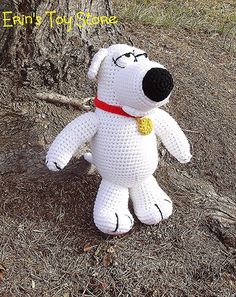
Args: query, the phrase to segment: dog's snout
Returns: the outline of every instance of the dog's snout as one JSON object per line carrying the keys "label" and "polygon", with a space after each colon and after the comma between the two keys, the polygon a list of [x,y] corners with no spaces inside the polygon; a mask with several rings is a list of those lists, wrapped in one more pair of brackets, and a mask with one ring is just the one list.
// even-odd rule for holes
{"label": "dog's snout", "polygon": [[173,79],[170,73],[166,69],[158,68],[151,68],[145,75],[143,79],[142,84],[143,91],[146,96],[153,101],[158,102],[162,101],[163,100],[168,97],[168,96],[172,90],[174,85],[173,83]]}

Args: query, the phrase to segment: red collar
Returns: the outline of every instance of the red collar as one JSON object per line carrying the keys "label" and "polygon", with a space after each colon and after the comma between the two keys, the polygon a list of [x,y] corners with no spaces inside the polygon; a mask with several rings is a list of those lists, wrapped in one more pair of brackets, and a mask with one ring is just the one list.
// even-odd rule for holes
{"label": "red collar", "polygon": [[105,111],[120,115],[127,117],[134,118],[141,118],[138,116],[133,116],[125,112],[121,107],[113,105],[108,104],[98,99],[98,97],[95,97],[94,99],[94,103],[95,107],[96,107]]}

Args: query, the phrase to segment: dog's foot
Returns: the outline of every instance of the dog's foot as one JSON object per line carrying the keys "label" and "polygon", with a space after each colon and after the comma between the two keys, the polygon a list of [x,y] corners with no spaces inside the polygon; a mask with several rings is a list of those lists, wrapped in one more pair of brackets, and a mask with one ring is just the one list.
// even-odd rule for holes
{"label": "dog's foot", "polygon": [[135,205],[135,213],[140,221],[145,224],[152,225],[158,224],[161,220],[167,219],[172,213],[173,205],[172,207],[172,202],[169,198],[167,199],[162,199],[164,200],[158,199],[157,201],[153,201],[148,205],[139,206]]}
{"label": "dog's foot", "polygon": [[107,211],[105,209],[101,211],[94,214],[94,221],[97,228],[104,233],[113,235],[117,235],[126,233],[131,230],[132,227],[134,223],[133,217],[129,212],[125,213],[123,213],[120,211],[115,212],[111,212]]}
{"label": "dog's foot", "polygon": [[94,208],[94,222],[98,229],[104,233],[115,235],[122,234],[128,232],[132,228],[133,224],[133,218],[128,208],[128,203],[129,197],[128,188],[123,187],[112,183],[102,179],[97,195]]}
{"label": "dog's foot", "polygon": [[172,201],[168,196],[159,186],[153,176],[151,176],[141,184],[131,189],[130,193],[134,208],[135,213],[140,221],[146,224],[150,225],[154,225],[158,223],[162,220],[166,219],[172,214],[173,208]]}

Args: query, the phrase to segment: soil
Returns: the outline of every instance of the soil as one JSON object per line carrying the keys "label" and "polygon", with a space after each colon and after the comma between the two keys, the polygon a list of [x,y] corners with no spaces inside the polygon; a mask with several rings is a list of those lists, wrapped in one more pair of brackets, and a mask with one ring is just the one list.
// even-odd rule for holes
{"label": "soil", "polygon": [[[236,199],[235,194],[236,172],[236,153],[235,54],[227,49],[227,39],[218,34],[159,28],[152,25],[125,24],[124,34],[132,40],[135,46],[145,49],[151,58],[164,64],[174,76],[175,89],[167,109],[182,127],[191,143],[193,158],[189,164],[180,164],[170,156],[161,145],[160,150],[161,161],[155,174],[161,186],[174,201],[175,209],[171,218],[153,227],[143,225],[136,220],[135,226],[129,234],[115,237],[102,235],[93,224],[92,213],[95,196],[101,179],[80,156],[87,149],[85,145],[78,153],[78,157],[73,160],[65,171],[58,173],[49,173],[44,164],[44,158],[49,145],[57,134],[68,122],[81,113],[72,107],[40,101],[34,94],[47,88],[35,81],[24,83],[18,83],[14,71],[2,68],[0,72],[0,110],[1,140],[0,154],[1,166],[0,187],[1,197],[0,220],[0,297],[40,296],[61,297],[95,296],[222,297],[236,297],[236,268],[235,263],[236,235]],[[94,95],[96,86],[85,79],[85,66],[81,78],[77,80],[78,84],[63,83],[59,93],[66,95],[69,89],[69,95],[79,99]],[[59,91],[54,85],[50,90]]]}

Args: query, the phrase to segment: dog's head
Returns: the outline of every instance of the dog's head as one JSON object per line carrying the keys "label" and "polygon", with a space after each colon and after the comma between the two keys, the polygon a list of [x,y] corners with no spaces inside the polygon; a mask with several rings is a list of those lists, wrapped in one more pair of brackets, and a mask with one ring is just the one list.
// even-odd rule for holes
{"label": "dog's head", "polygon": [[164,66],[154,61],[150,61],[147,55],[143,50],[123,44],[115,44],[106,49],[105,48],[101,49],[97,52],[92,60],[88,73],[88,78],[93,79],[98,78],[98,90],[97,94],[99,99],[108,103],[121,106],[126,112],[133,115],[146,113],[154,108],[164,105],[169,99],[173,86],[173,80],[171,74],[166,70]]}

